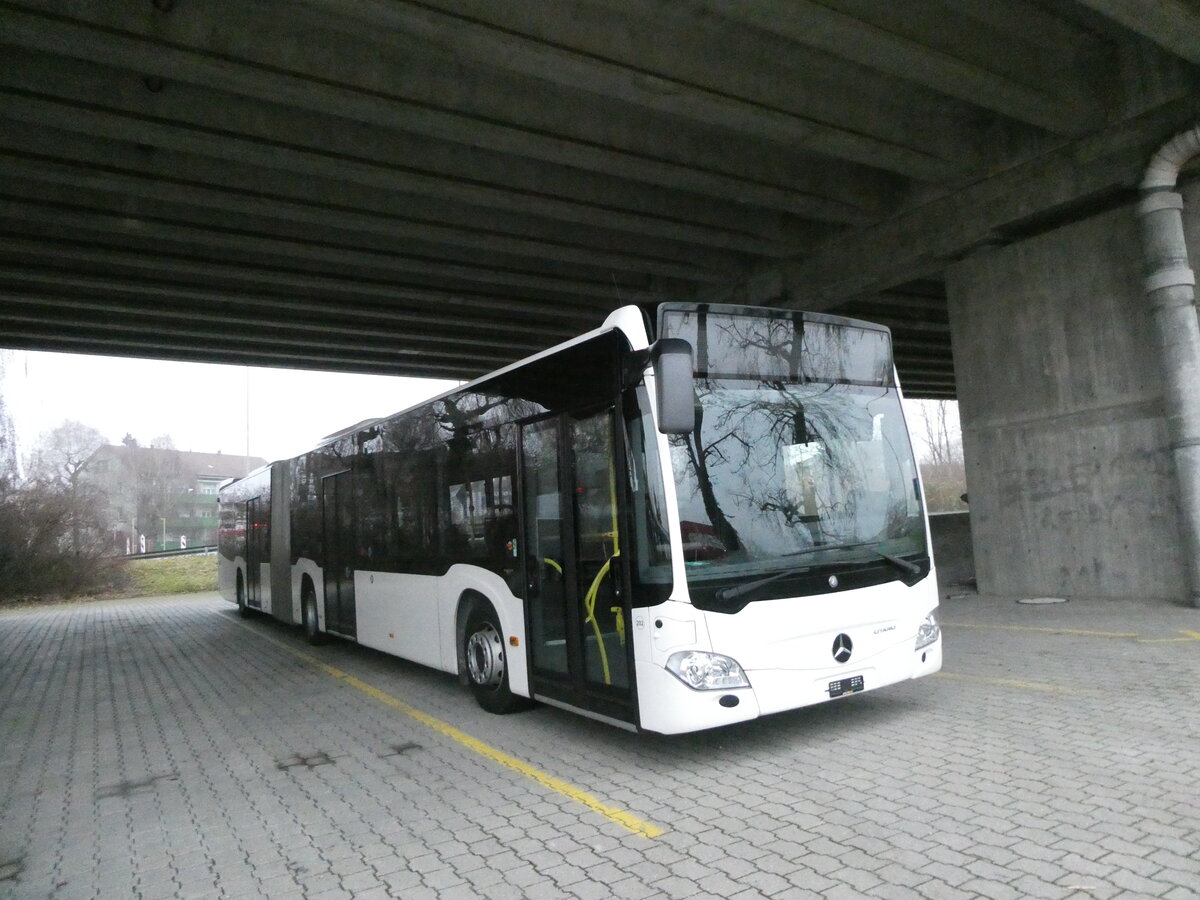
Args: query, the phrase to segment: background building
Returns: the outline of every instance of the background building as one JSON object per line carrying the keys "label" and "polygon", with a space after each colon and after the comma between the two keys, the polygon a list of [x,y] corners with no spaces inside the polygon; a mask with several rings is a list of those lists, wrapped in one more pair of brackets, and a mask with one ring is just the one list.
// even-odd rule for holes
{"label": "background building", "polygon": [[169,447],[142,447],[128,436],[122,444],[101,446],[84,468],[88,478],[103,494],[106,506],[105,517],[115,552],[141,552],[141,538],[145,537],[145,551],[216,545],[218,487],[225,480],[243,475],[266,463],[263,458],[215,453],[182,451]]}

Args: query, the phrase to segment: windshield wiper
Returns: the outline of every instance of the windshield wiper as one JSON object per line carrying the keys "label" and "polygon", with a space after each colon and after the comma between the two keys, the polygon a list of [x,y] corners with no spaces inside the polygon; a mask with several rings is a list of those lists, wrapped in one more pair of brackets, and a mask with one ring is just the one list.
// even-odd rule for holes
{"label": "windshield wiper", "polygon": [[[808,567],[801,567],[786,570],[757,580],[721,589],[716,592],[715,596],[718,601],[724,602],[736,599],[761,587],[787,577],[808,571]],[[827,545],[810,547],[780,555],[781,559],[814,554],[825,551],[850,549],[864,546],[873,542],[859,542],[841,545]]]}
{"label": "windshield wiper", "polygon": [[922,571],[920,566],[908,560],[890,555],[876,549],[878,556],[900,569],[910,574],[916,575]]}
{"label": "windshield wiper", "polygon": [[[817,546],[781,555],[781,558],[815,554],[820,552],[852,549],[870,546],[878,557],[907,573],[915,575],[921,572],[920,566],[907,560],[881,552],[876,542],[868,541],[839,545]],[[759,588],[782,579],[807,572],[810,567],[796,567],[746,583],[725,588],[719,590],[714,594],[717,600],[723,602],[734,600]]]}

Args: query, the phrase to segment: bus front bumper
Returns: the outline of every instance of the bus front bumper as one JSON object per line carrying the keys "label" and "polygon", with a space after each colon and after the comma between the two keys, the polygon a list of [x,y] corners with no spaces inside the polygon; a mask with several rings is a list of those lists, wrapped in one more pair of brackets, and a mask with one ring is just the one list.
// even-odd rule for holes
{"label": "bus front bumper", "polygon": [[639,690],[640,724],[643,730],[666,734],[686,733],[746,721],[761,716],[825,702],[935,673],[942,666],[942,643],[940,639],[916,651],[908,640],[855,665],[836,666],[807,669],[745,669],[751,687],[719,690],[693,690],[661,666],[645,661],[636,663]]}

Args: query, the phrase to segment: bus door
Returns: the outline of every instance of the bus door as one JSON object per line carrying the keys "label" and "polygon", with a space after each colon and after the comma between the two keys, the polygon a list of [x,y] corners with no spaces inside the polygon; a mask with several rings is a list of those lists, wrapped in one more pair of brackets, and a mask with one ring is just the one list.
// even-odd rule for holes
{"label": "bus door", "polygon": [[261,610],[263,601],[262,580],[262,563],[269,561],[270,505],[265,497],[257,497],[246,502],[246,606]]}
{"label": "bus door", "polygon": [[346,637],[356,637],[355,598],[354,594],[355,526],[351,473],[347,470],[327,477],[322,480],[324,553],[323,572],[326,629]]}
{"label": "bus door", "polygon": [[611,409],[581,416],[565,414],[531,423],[522,429],[522,457],[527,614],[533,692],[540,697],[626,721],[634,720],[631,685],[631,648],[627,647],[628,597],[624,585],[617,503],[619,493]]}

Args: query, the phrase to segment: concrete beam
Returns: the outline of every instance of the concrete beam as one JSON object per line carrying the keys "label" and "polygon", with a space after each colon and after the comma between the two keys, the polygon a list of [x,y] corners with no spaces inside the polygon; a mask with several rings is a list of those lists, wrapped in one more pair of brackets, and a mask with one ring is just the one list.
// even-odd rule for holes
{"label": "concrete beam", "polygon": [[19,332],[25,329],[44,328],[54,332],[93,334],[102,339],[127,337],[135,340],[149,334],[167,343],[181,341],[210,341],[229,346],[261,347],[264,352],[302,353],[308,350],[319,350],[336,356],[385,362],[392,358],[422,359],[434,355],[452,365],[476,362],[481,370],[489,370],[518,358],[519,352],[510,357],[455,351],[451,346],[432,351],[407,346],[401,338],[390,343],[377,341],[369,345],[359,341],[344,340],[332,337],[319,341],[276,327],[269,332],[250,335],[215,331],[206,328],[178,326],[153,313],[129,318],[115,318],[110,314],[86,315],[76,309],[69,317],[57,322],[50,320],[43,314],[33,315],[10,309],[0,313],[0,333],[9,328]]}
{"label": "concrete beam", "polygon": [[453,360],[455,356],[497,366],[512,360],[512,354],[531,354],[562,339],[561,330],[547,343],[514,337],[505,340],[506,353],[496,353],[496,337],[479,337],[467,331],[436,335],[418,330],[390,330],[377,324],[348,324],[327,310],[322,320],[269,315],[247,311],[264,307],[229,304],[224,308],[169,308],[163,305],[148,306],[143,302],[93,296],[77,297],[49,294],[28,294],[0,285],[0,298],[9,308],[3,321],[14,323],[40,323],[53,328],[64,324],[81,327],[95,323],[119,323],[168,337],[205,335],[205,339],[232,337],[250,338],[265,334],[268,346],[275,343],[322,348],[341,353],[384,349],[388,352],[434,351],[440,359]]}
{"label": "concrete beam", "polygon": [[125,320],[109,317],[92,318],[76,312],[71,318],[58,322],[48,321],[44,313],[23,316],[18,312],[0,311],[0,335],[5,337],[7,347],[16,339],[34,340],[40,338],[52,345],[65,340],[95,345],[92,352],[122,355],[158,355],[162,349],[185,347],[189,344],[205,346],[210,361],[231,362],[220,350],[245,360],[250,364],[279,364],[304,366],[304,361],[320,357],[391,373],[402,367],[406,372],[423,377],[446,377],[446,370],[476,376],[515,361],[521,355],[515,350],[511,356],[460,353],[452,347],[436,349],[415,349],[398,340],[392,345],[378,343],[368,347],[361,342],[332,339],[325,343],[318,343],[275,330],[267,334],[241,335],[231,332],[216,334],[201,328],[166,327],[160,318],[147,317]]}
{"label": "concrete beam", "polygon": [[414,377],[468,380],[486,373],[476,365],[441,362],[437,357],[406,359],[393,354],[336,357],[327,353],[265,349],[235,341],[216,339],[203,343],[193,340],[159,339],[141,332],[115,336],[71,331],[60,327],[52,330],[5,323],[0,312],[0,333],[7,348],[99,355],[106,355],[212,363],[305,369]]}
{"label": "concrete beam", "polygon": [[412,44],[395,53],[362,53],[362,39],[327,28],[314,43],[314,27],[291,6],[263,3],[233,5],[221,13],[219,0],[201,7],[182,5],[163,15],[150,7],[81,0],[70,7],[75,18],[63,18],[60,6],[52,0],[11,7],[0,20],[0,41],[57,56],[61,54],[126,70],[129,81],[140,83],[147,77],[192,84],[351,120],[519,157],[540,160],[828,221],[855,222],[875,211],[881,195],[901,188],[867,167],[827,162],[820,166],[793,147],[784,147],[638,112],[590,94],[564,93],[533,79],[510,78],[499,72],[469,77],[454,59],[430,58],[428,45]]}
{"label": "concrete beam", "polygon": [[881,291],[921,277],[938,276],[949,262],[968,253],[971,248],[1002,242],[1005,229],[1039,211],[1065,209],[1084,200],[1131,191],[1140,178],[1150,154],[1165,140],[1200,115],[1200,98],[1187,96],[1083,139],[1062,144],[1053,151],[848,236],[838,238],[808,259],[781,267],[787,304],[815,310],[828,308],[846,300]]}
{"label": "concrete beam", "polygon": [[[562,223],[609,230],[726,251],[780,257],[787,255],[788,244],[723,227],[574,200],[554,193],[568,188],[557,182],[550,191],[540,194],[490,185],[462,173],[415,171],[399,162],[347,156],[345,147],[335,151],[291,145],[256,134],[243,135],[192,124],[182,119],[144,118],[127,112],[83,107],[49,98],[9,93],[0,97],[6,115],[17,120],[139,145],[157,147],[286,172],[294,176],[344,181],[362,188],[419,195],[445,207],[458,206],[461,218],[475,219],[491,210],[524,221],[543,221],[551,233]],[[280,112],[278,123],[280,134],[288,131],[287,117]],[[554,181],[554,172],[543,173],[547,183]]]}
{"label": "concrete beam", "polygon": [[[809,0],[700,0],[695,5],[715,15],[749,25],[904,82],[912,83],[1058,134],[1077,134],[1102,122],[1103,108],[1096,98],[1086,102],[1088,70],[1064,70],[1061,60],[1025,41],[981,32],[953,4],[938,9],[939,22],[931,22],[909,3],[885,23],[862,18]],[[1091,36],[1077,34],[1071,47],[1097,43]],[[1025,17],[1026,4],[1019,14],[1012,10],[1014,0],[1005,12],[1014,19]],[[1055,63],[1059,67],[1052,78],[1044,77]],[[866,13],[879,17],[881,3]],[[942,35],[954,35],[950,42]]]}
{"label": "concrete beam", "polygon": [[958,399],[954,390],[939,383],[925,385],[918,383],[911,386],[902,381],[902,385],[906,399],[921,399],[936,400],[940,399],[951,400]]}
{"label": "concrete beam", "polygon": [[[152,298],[162,297],[170,301],[244,305],[247,310],[266,310],[283,322],[298,314],[308,321],[360,323],[368,331],[404,329],[422,339],[420,333],[445,333],[448,329],[470,341],[475,332],[487,335],[487,346],[494,346],[497,337],[518,343],[529,339],[531,348],[553,342],[568,334],[595,326],[604,316],[570,309],[554,310],[533,304],[523,305],[510,299],[464,296],[443,291],[408,288],[388,292],[387,299],[369,294],[344,299],[315,288],[274,296],[261,284],[226,283],[218,273],[203,266],[204,278],[194,281],[136,276],[121,268],[106,270],[64,268],[75,260],[51,259],[40,257],[38,266],[18,255],[0,252],[6,268],[0,279],[0,284],[31,286],[38,291],[68,290],[90,292],[107,299],[129,296],[139,298],[140,309],[152,309]],[[220,318],[219,307],[194,306],[191,315]],[[146,256],[147,264],[160,262],[159,275],[178,275],[169,262]],[[447,312],[459,313],[461,320],[448,324]]]}
{"label": "concrete beam", "polygon": [[901,290],[881,291],[852,301],[856,307],[860,305],[872,307],[890,308],[893,313],[899,311],[937,317],[942,320],[948,319],[948,301],[944,295],[928,296],[914,294]]}
{"label": "concrete beam", "polygon": [[924,334],[944,335],[948,337],[950,333],[950,327],[948,322],[930,322],[879,314],[865,310],[859,313],[873,323],[889,327],[895,333],[909,333],[918,332]]}
{"label": "concrete beam", "polygon": [[[153,93],[118,69],[15,50],[0,73],[0,85],[16,96],[4,103],[9,115],[28,120],[23,103],[33,97],[66,107],[66,131],[94,133],[87,118],[102,110],[97,128],[121,140],[260,165],[270,162],[271,171],[317,177],[335,199],[343,184],[403,195],[406,202],[434,199],[518,213],[753,253],[770,252],[773,246],[794,246],[818,234],[815,225],[784,214],[567,167],[413,135],[177,82]],[[126,133],[146,122],[169,122],[179,131],[170,144],[159,142],[157,129],[142,135]],[[139,124],[122,126],[113,120],[131,120]],[[50,123],[63,128],[63,116]],[[81,106],[88,115],[75,114]]]}
{"label": "concrete beam", "polygon": [[[582,281],[554,274],[525,273],[493,266],[471,265],[385,251],[300,238],[274,238],[201,226],[139,219],[134,224],[124,213],[50,205],[0,196],[0,215],[13,238],[61,248],[69,235],[104,252],[128,252],[140,258],[152,259],[164,253],[211,262],[213,252],[223,259],[241,259],[249,265],[273,271],[287,270],[322,277],[326,272],[333,278],[389,280],[397,276],[419,276],[458,283],[527,288],[569,297],[604,297],[617,304],[656,301],[663,294],[613,280]],[[19,226],[23,233],[11,233]]]}
{"label": "concrete beam", "polygon": [[1171,53],[1193,64],[1200,65],[1200,8],[1188,0],[1078,0],[1084,5],[1102,14],[1132,31],[1145,37]]}
{"label": "concrete beam", "polygon": [[[59,291],[66,290],[106,297],[134,297],[140,300],[139,308],[148,312],[155,309],[154,303],[185,304],[195,313],[197,318],[212,304],[231,304],[250,309],[266,309],[280,313],[279,322],[289,321],[286,314],[302,313],[307,317],[329,315],[372,322],[384,329],[391,327],[420,328],[467,334],[478,331],[503,341],[520,341],[531,334],[557,339],[574,331],[569,325],[551,326],[525,320],[514,315],[497,315],[493,313],[512,313],[512,301],[501,299],[498,310],[490,306],[488,298],[464,296],[429,290],[407,289],[396,293],[415,305],[404,308],[394,304],[379,306],[322,301],[311,295],[305,298],[273,296],[218,286],[192,286],[165,280],[134,281],[126,277],[74,272],[10,264],[0,274],[0,285],[21,285],[26,290]],[[450,322],[445,314],[451,311],[464,315]]]}
{"label": "concrete beam", "polygon": [[744,25],[736,17],[722,19],[683,3],[650,3],[642,0],[563,0],[552,8],[535,4],[504,4],[483,0],[434,0],[429,4],[454,17],[478,22],[577,54],[587,60],[601,60],[749,102],[762,108],[785,111],[855,133],[867,135],[901,146],[918,146],[946,160],[969,160],[977,157],[975,104],[950,101],[946,95],[881,75],[873,69],[848,64],[846,58],[799,46],[789,39]]}
{"label": "concrete beam", "polygon": [[[458,5],[377,0],[306,0],[309,6],[332,15],[324,21],[347,31],[359,23],[354,32],[367,40],[388,43],[398,34],[405,45],[414,37],[487,66],[512,71],[576,90],[596,93],[666,114],[751,135],[916,178],[937,181],[965,171],[960,160],[969,153],[970,137],[957,128],[930,144],[938,147],[959,136],[955,150],[938,153],[908,136],[884,136],[827,123],[809,111],[784,108],[757,96],[743,97],[691,80],[691,76],[664,74],[639,64],[617,58],[610,48],[573,47],[488,22],[459,11]],[[582,12],[582,7],[573,4],[571,14],[558,9],[551,21],[566,24]],[[655,58],[671,58],[672,41],[655,40]],[[498,18],[515,11],[519,5],[490,7],[490,13]],[[607,39],[613,29],[595,30],[595,39]],[[618,37],[622,43],[632,40],[637,29]]]}
{"label": "concrete beam", "polygon": [[[46,241],[9,236],[0,231],[0,257],[12,262],[34,264],[43,261],[64,267],[89,268],[94,271],[116,270],[145,277],[169,277],[182,283],[207,283],[211,281],[287,291],[297,294],[311,293],[357,300],[373,300],[389,303],[414,300],[405,290],[429,290],[429,286],[419,283],[399,284],[353,277],[345,274],[329,275],[176,255],[162,250],[125,250],[109,246],[82,244],[66,240]],[[598,321],[613,307],[611,286],[605,304],[574,296],[564,289],[557,292],[554,300],[541,301],[497,294],[480,294],[490,298],[489,309],[529,318],[528,326],[535,332],[537,322],[560,320],[573,323]],[[453,291],[440,292],[453,297]]]}
{"label": "concrete beam", "polygon": [[83,208],[85,197],[95,210],[125,211],[127,220],[144,219],[241,231],[281,238],[299,230],[297,224],[319,227],[326,240],[355,247],[357,235],[369,246],[388,242],[390,246],[408,246],[413,242],[495,252],[536,260],[547,259],[591,267],[696,282],[714,282],[741,268],[735,261],[725,260],[725,274],[661,254],[677,249],[644,239],[640,251],[633,246],[605,247],[593,232],[590,246],[585,235],[560,226],[557,236],[522,235],[529,230],[529,222],[514,222],[514,233],[504,230],[498,221],[485,228],[475,224],[443,225],[388,216],[187,186],[67,164],[24,160],[5,155],[0,158],[0,171],[17,179],[8,195],[36,202],[45,199]]}

